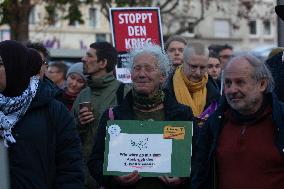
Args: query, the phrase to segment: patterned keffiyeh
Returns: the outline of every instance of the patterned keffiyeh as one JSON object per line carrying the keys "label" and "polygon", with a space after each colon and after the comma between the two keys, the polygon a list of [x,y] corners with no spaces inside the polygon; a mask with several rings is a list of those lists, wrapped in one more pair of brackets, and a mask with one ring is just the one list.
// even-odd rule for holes
{"label": "patterned keffiyeh", "polygon": [[32,101],[36,94],[39,84],[39,80],[38,76],[34,76],[30,78],[30,83],[28,87],[22,94],[22,95],[14,97],[7,97],[3,96],[0,92],[0,138],[4,139],[4,143],[7,148],[9,143],[15,143],[16,141],[12,135],[12,129],[15,125],[26,112],[28,109]]}

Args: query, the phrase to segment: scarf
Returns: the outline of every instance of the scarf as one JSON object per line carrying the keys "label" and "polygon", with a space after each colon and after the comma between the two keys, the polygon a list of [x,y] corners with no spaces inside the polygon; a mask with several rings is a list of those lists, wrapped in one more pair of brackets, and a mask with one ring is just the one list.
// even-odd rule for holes
{"label": "scarf", "polygon": [[150,96],[144,96],[137,93],[133,90],[132,95],[133,93],[133,101],[134,107],[140,110],[149,110],[159,106],[159,105],[163,103],[165,94],[164,93],[162,90],[158,90],[157,92]]}
{"label": "scarf", "polygon": [[90,76],[88,77],[87,82],[87,86],[88,86],[93,89],[102,89],[108,87],[110,82],[111,82],[116,79],[115,78],[112,72],[108,73],[104,76],[97,78]]}
{"label": "scarf", "polygon": [[8,143],[15,143],[16,141],[12,135],[12,129],[15,125],[24,115],[28,109],[32,101],[36,94],[39,84],[39,79],[37,76],[33,76],[32,78],[31,76],[30,82],[27,88],[20,96],[12,97],[6,97],[0,93],[0,138],[3,138],[5,146],[8,147]]}
{"label": "scarf", "polygon": [[193,82],[187,79],[182,70],[182,66],[176,70],[176,71],[173,77],[173,83],[175,95],[178,102],[185,105],[189,106],[192,110],[195,117],[199,116],[203,111],[204,108],[206,104],[206,100],[207,90],[206,85],[208,81],[208,76],[206,73],[205,75],[200,82]]}
{"label": "scarf", "polygon": [[62,95],[62,101],[65,106],[66,106],[69,111],[71,111],[73,104],[76,99],[76,96],[77,98],[78,94],[75,95],[68,92],[67,88],[66,87]]}

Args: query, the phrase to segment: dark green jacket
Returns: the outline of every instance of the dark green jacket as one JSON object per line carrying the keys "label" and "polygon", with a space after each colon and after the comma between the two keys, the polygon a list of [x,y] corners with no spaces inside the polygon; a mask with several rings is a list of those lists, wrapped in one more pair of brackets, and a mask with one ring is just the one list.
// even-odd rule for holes
{"label": "dark green jacket", "polygon": [[[118,104],[118,98],[123,98],[124,94],[126,94],[130,88],[129,86],[123,85],[114,77],[112,73],[110,73],[105,76],[101,78],[96,79],[88,78],[87,83],[87,87],[80,92],[73,105],[72,111],[76,119],[76,125],[82,142],[84,153],[84,157],[85,161],[87,161],[92,149],[94,139],[97,129],[100,118],[102,114],[107,108],[112,107]],[[93,113],[95,120],[88,124],[84,125],[80,125],[79,118],[78,120],[79,104],[82,102],[91,102],[93,109]]]}

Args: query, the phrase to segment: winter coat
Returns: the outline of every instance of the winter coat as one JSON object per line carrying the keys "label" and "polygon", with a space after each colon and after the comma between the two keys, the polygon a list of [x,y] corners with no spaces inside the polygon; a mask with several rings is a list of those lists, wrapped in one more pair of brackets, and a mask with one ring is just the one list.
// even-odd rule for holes
{"label": "winter coat", "polygon": [[[215,160],[214,156],[218,143],[218,139],[223,127],[224,113],[228,107],[228,103],[223,98],[221,105],[207,121],[204,126],[200,131],[196,144],[195,149],[195,153],[192,158],[192,174],[191,189],[213,189],[215,186]],[[274,93],[268,94],[272,107],[272,115],[276,130],[277,131],[275,144],[279,151],[284,157],[284,104],[280,102]]]}
{"label": "winter coat", "polygon": [[[83,147],[84,161],[87,161],[92,149],[93,145],[94,137],[97,131],[99,120],[102,114],[107,108],[112,107],[118,104],[123,98],[125,94],[129,91],[130,87],[123,84],[116,80],[112,73],[109,74],[100,79],[99,83],[94,82],[91,77],[88,78],[87,83],[87,87],[80,92],[75,101],[72,108],[72,112],[76,119],[76,124]],[[91,102],[93,114],[95,119],[94,121],[85,125],[80,125],[78,118],[80,107],[81,102]],[[86,179],[85,183],[87,188],[95,188],[96,184],[88,172],[87,167],[85,167]]]}
{"label": "winter coat", "polygon": [[270,69],[275,82],[275,88],[274,90],[277,96],[280,101],[284,102],[284,62],[282,59],[283,52],[281,52],[267,60],[266,63]]}
{"label": "winter coat", "polygon": [[[102,116],[100,122],[94,144],[93,150],[90,159],[88,163],[89,170],[91,174],[96,180],[99,183],[109,189],[115,188],[116,189],[124,188],[129,189],[135,189],[136,185],[127,187],[118,185],[112,182],[112,176],[103,176],[103,167],[105,144],[106,129],[107,122],[109,118],[108,110],[106,110]],[[165,98],[164,104],[165,116],[166,121],[182,121],[193,120],[193,114],[190,108],[182,104],[178,104],[176,100],[166,93]],[[129,92],[120,106],[113,108],[114,120],[134,120],[133,101],[132,92]],[[185,184],[174,188],[189,188],[188,179]],[[161,188],[160,181],[156,178],[151,178],[154,179],[154,183],[158,183],[158,187],[157,189]],[[150,181],[146,185],[148,189],[154,188]],[[163,188],[172,188],[163,185],[162,189]]]}
{"label": "winter coat", "polygon": [[11,144],[8,150],[9,154],[9,158],[11,189],[82,189],[84,177],[83,168],[83,159],[81,151],[80,139],[77,133],[73,118],[64,105],[60,102],[54,99],[54,91],[49,83],[41,82],[38,91],[29,108],[25,114],[13,128],[12,133],[16,140],[16,143]]}

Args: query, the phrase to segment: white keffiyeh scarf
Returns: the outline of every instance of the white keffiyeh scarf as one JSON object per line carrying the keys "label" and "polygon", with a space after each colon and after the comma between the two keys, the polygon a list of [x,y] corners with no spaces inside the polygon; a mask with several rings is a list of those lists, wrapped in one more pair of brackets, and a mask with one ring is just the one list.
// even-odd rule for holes
{"label": "white keffiyeh scarf", "polygon": [[29,85],[26,90],[22,93],[22,95],[14,97],[7,97],[3,96],[0,92],[0,138],[4,139],[4,143],[6,147],[8,147],[8,143],[15,143],[16,141],[12,135],[12,129],[15,125],[26,112],[28,109],[32,101],[36,94],[39,84],[39,80],[38,76],[35,76],[31,77]]}

